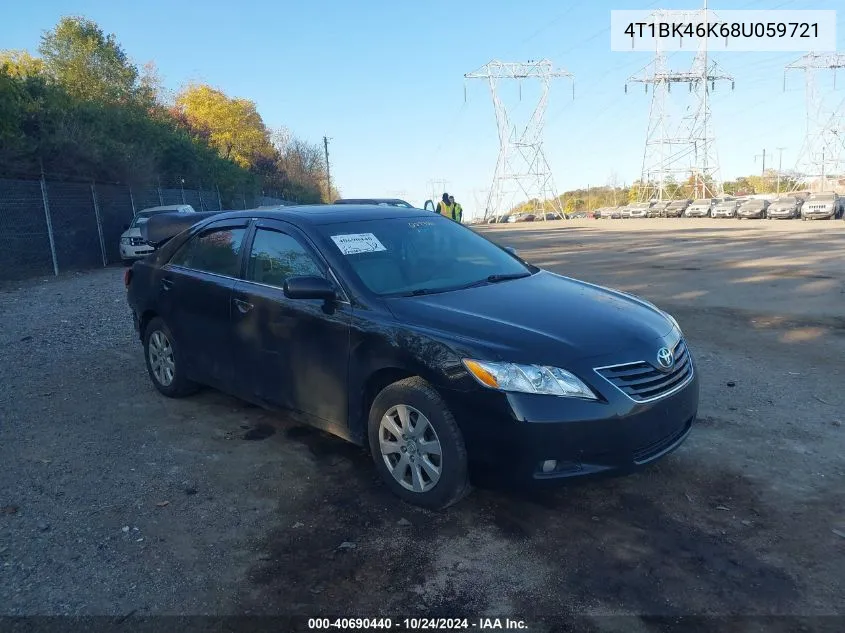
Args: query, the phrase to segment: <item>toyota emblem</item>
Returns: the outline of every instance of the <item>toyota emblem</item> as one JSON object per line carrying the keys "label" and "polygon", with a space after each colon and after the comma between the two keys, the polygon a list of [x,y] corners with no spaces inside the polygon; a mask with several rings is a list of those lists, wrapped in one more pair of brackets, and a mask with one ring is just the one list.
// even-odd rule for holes
{"label": "toyota emblem", "polygon": [[674,363],[674,359],[673,352],[669,349],[667,347],[663,347],[658,351],[657,356],[657,360],[659,365],[661,369],[667,370],[671,369]]}

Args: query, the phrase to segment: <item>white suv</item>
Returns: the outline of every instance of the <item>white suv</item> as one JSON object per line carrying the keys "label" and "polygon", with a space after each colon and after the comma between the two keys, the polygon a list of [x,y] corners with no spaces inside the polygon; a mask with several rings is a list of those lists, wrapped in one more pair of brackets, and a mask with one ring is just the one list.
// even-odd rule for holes
{"label": "white suv", "polygon": [[146,222],[152,215],[168,212],[187,213],[196,213],[191,205],[166,205],[143,209],[136,214],[131,224],[124,226],[124,231],[120,239],[120,255],[124,264],[130,264],[136,260],[143,258],[154,252],[154,248],[142,240],[140,226]]}

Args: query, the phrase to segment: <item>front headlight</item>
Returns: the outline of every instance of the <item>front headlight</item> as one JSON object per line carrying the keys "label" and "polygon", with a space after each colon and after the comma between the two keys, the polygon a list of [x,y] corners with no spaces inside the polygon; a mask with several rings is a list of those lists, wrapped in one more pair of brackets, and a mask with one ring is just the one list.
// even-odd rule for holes
{"label": "front headlight", "polygon": [[120,239],[120,243],[123,245],[131,245],[131,238],[127,237],[121,237]]}
{"label": "front headlight", "polygon": [[523,365],[511,363],[480,361],[464,359],[463,364],[474,378],[483,386],[502,391],[561,396],[596,400],[597,396],[579,379],[571,373],[560,368],[535,365]]}

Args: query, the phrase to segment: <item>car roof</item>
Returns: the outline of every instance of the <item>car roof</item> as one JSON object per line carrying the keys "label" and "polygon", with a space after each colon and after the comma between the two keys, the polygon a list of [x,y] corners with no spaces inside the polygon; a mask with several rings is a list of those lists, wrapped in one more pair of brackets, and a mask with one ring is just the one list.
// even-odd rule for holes
{"label": "car roof", "polygon": [[410,207],[413,208],[413,205],[404,200],[393,198],[363,198],[359,199],[337,199],[334,204],[341,205],[386,205]]}
{"label": "car roof", "polygon": [[379,220],[405,217],[409,218],[434,215],[430,210],[369,204],[326,204],[318,205],[283,206],[272,209],[263,208],[221,212],[214,215],[214,219],[235,218],[254,218],[277,219],[289,221],[295,224],[315,225],[372,220]]}

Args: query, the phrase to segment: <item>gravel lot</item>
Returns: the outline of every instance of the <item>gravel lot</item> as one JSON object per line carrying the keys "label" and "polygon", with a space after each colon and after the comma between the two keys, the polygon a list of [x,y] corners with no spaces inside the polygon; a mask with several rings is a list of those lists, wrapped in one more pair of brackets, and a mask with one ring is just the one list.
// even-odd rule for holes
{"label": "gravel lot", "polygon": [[[626,478],[581,483],[543,494],[480,490],[450,511],[434,515],[400,503],[379,483],[368,456],[356,448],[210,390],[179,402],[158,396],[148,379],[126,306],[120,268],[6,286],[0,298],[0,614],[148,615],[163,614],[457,615],[463,605],[473,612],[531,620],[534,631],[551,630],[550,617],[589,616],[588,630],[612,630],[605,614],[689,615],[704,614],[845,615],[845,264],[845,222],[775,222],[702,219],[550,222],[480,229],[537,264],[568,275],[642,294],[677,316],[701,365],[702,401],[698,426],[682,449],[649,470]],[[806,621],[812,631],[825,620]]]}

